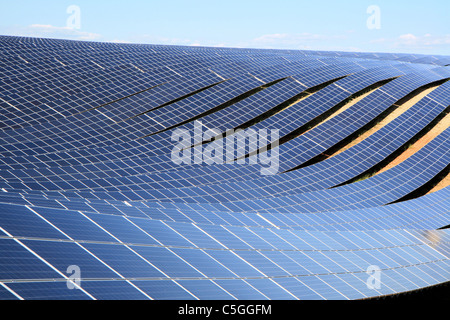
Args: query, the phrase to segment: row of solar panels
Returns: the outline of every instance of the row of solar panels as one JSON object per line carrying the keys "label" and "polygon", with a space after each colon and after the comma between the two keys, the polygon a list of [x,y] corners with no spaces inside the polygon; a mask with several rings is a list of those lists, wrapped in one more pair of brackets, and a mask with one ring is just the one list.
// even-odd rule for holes
{"label": "row of solar panels", "polygon": [[[6,160],[11,162],[12,163],[16,162],[12,160],[15,158],[8,158]],[[27,159],[18,158],[21,159],[23,161],[29,160]],[[54,161],[54,163],[58,164],[58,160]],[[69,156],[71,155],[73,158],[73,154],[70,154],[69,154]],[[165,159],[167,163],[167,156]],[[349,112],[351,116],[352,114],[353,116],[353,114]],[[47,157],[46,157],[48,159],[52,159]],[[167,165],[170,165],[170,161],[169,164]],[[444,101],[443,101],[444,103],[446,102]],[[328,123],[329,122],[325,123],[328,124]],[[306,138],[307,140],[309,139],[307,138]],[[29,164],[29,162],[26,163]],[[102,151],[104,151],[103,149]],[[153,158],[152,160],[154,160]],[[444,97],[445,99],[445,96]],[[331,128],[330,129],[331,131]],[[284,155],[284,152],[283,153]]]}
{"label": "row of solar panels", "polygon": [[[34,161],[42,161],[41,159],[37,158],[35,157],[37,156],[28,156],[30,157],[25,157],[23,160],[23,157],[17,158],[22,161],[26,161],[27,164]],[[316,130],[318,130],[322,129],[322,131],[331,130],[333,130],[332,122],[326,122],[324,126],[326,127],[322,128]],[[366,98],[374,104],[377,104],[377,98],[380,99],[380,97],[375,95],[370,95],[370,96]],[[99,133],[97,131],[95,135],[93,132],[90,132],[86,134],[86,136],[90,136],[99,137],[100,140],[102,135]],[[133,150],[129,144],[124,144],[126,145],[121,146],[122,148],[120,149],[124,150],[128,150],[130,152]],[[105,151],[104,147],[100,148],[98,152],[93,152],[92,150],[92,156],[96,156],[100,154]],[[340,121],[348,121],[344,113],[344,115],[340,115],[340,117],[335,119],[337,122],[339,118],[343,119]],[[386,108],[391,105],[390,103],[394,102],[391,98],[390,102],[389,99],[385,104],[385,108]],[[350,108],[350,110],[346,112],[347,116],[348,117],[353,114],[354,110]],[[64,157],[73,159],[74,155],[73,153],[69,153]],[[294,123],[296,124],[294,125],[300,126],[302,125],[301,118]],[[64,153],[57,152],[55,156],[59,157],[57,159],[61,156],[64,156]],[[43,145],[38,151],[45,152],[46,149]],[[8,158],[7,162],[8,161],[12,162],[10,163],[14,163],[17,161],[11,161],[16,158],[13,157],[12,158]],[[355,108],[366,103],[366,99],[365,101],[360,102]],[[24,145],[25,144],[21,143],[15,148],[17,149],[24,146]],[[359,128],[362,125],[355,124],[354,130]],[[14,148],[14,145],[8,144],[8,149]],[[6,151],[6,155],[11,155],[10,151]],[[49,158],[44,156],[47,154],[44,153],[43,157],[44,157],[43,160],[47,159]],[[57,164],[59,165],[58,160],[52,160]],[[166,148],[166,152],[170,150],[170,146]],[[320,110],[314,115],[320,115]],[[23,153],[22,149],[17,150],[21,153]],[[149,139],[145,139],[144,145]],[[167,157],[164,158],[165,162],[167,162]],[[82,140],[80,141],[86,143],[86,140]],[[111,141],[114,142],[118,143],[118,141],[114,140]],[[329,129],[325,126],[331,126],[330,129]],[[445,104],[447,102],[445,101],[441,101]],[[110,153],[115,153],[110,150],[109,154]],[[362,112],[366,111],[366,109],[365,109],[360,112]],[[334,138],[339,140],[339,137]],[[160,140],[158,138],[154,138],[154,140],[156,139]],[[304,138],[307,139],[309,142],[309,138]],[[377,91],[373,94],[378,93]],[[442,98],[445,99],[445,96]],[[189,124],[192,126],[192,123]],[[303,120],[304,124],[305,120]],[[142,148],[139,150],[143,150]],[[383,93],[380,94],[383,95]],[[137,147],[133,148],[136,149],[136,148]],[[145,154],[145,155],[149,156],[146,154]],[[121,156],[124,157],[124,155]],[[403,78],[398,78],[401,79]],[[382,109],[381,112],[383,111]],[[368,117],[370,116],[369,114]],[[310,133],[313,134],[315,133]],[[296,140],[295,143],[297,142]],[[168,144],[167,142],[166,145]],[[54,144],[53,147],[55,146]],[[253,150],[248,150],[251,151]],[[156,161],[151,161],[154,162]]]}
{"label": "row of solar panels", "polygon": [[416,229],[437,229],[444,226],[448,223],[448,211],[449,190],[442,190],[413,200],[390,205],[347,211],[335,211],[329,212],[325,215],[298,213],[274,213],[232,212],[218,211],[205,204],[196,205],[190,204],[176,204],[164,202],[131,202],[125,201],[93,199],[66,197],[58,193],[43,194],[35,192],[21,193],[12,191],[0,193],[0,203],[34,207],[38,207],[51,209],[79,211],[87,213],[101,213],[166,221],[172,221],[192,223],[244,226],[303,229],[310,230],[360,230],[406,228],[412,226]]}
{"label": "row of solar panels", "polygon": [[[448,226],[449,187],[413,200],[394,203],[447,175],[449,159],[449,123],[443,123],[449,103],[449,57],[383,54],[112,44],[0,36],[0,103],[2,107],[0,148],[0,299],[330,299],[359,299],[409,291],[443,283],[450,279],[450,236],[447,230],[434,230]],[[173,134],[179,128],[191,133],[198,119],[204,129],[218,128],[218,134],[232,128],[279,129],[282,145],[265,153],[277,155],[278,175],[261,175],[261,165],[180,165],[172,162]],[[418,139],[441,125],[441,132],[401,163],[360,182],[349,183],[387,161]],[[399,113],[357,144],[351,145],[352,140],[395,112]],[[250,155],[266,145],[251,143],[245,149],[249,162],[261,155]],[[381,285],[369,286],[373,270],[381,275]],[[81,271],[81,284],[70,274],[75,270]],[[202,148],[214,146],[203,138],[191,144],[205,142]],[[352,146],[335,154],[338,147]]]}
{"label": "row of solar panels", "polygon": [[374,59],[391,60],[402,60],[415,63],[431,63],[441,61],[444,65],[449,63],[449,56],[416,54],[384,53],[349,52],[307,51],[290,50],[258,49],[236,48],[220,48],[175,46],[161,45],[125,44],[90,42],[78,42],[55,39],[31,38],[2,36],[2,41],[0,47],[9,51],[24,53],[29,52],[32,54],[36,52],[36,48],[59,54],[63,54],[69,50],[88,52],[103,52],[109,50],[115,50],[119,52],[125,52],[136,53],[144,51],[151,51],[155,53],[174,52],[211,52],[237,54],[241,53],[268,54],[287,54],[324,55],[336,57],[358,57]]}
{"label": "row of solar panels", "polygon": [[[33,298],[54,298],[58,291],[51,283],[60,282],[59,288],[71,284],[66,269],[75,264],[82,272],[81,292],[88,294],[92,285],[109,287],[109,283],[118,282],[125,286],[133,282],[139,290],[141,281],[153,281],[155,289],[166,283],[175,283],[195,298],[199,294],[215,299],[244,298],[244,293],[238,294],[247,284],[258,283],[259,298],[291,299],[296,298],[354,299],[369,297],[375,293],[380,295],[415,289],[445,281],[449,275],[449,235],[447,231],[390,231],[316,232],[275,229],[197,225],[173,222],[164,222],[138,218],[109,216],[104,214],[88,214],[76,212],[2,205],[2,230],[5,236],[0,236],[2,268],[0,275],[2,286],[13,291],[18,298],[34,287]],[[374,290],[368,287],[366,270],[372,266],[382,272],[383,286]],[[242,284],[230,286],[230,290],[238,295],[226,296],[220,283],[234,280]],[[127,291],[118,293],[104,291],[103,295],[118,294],[121,299],[133,298]],[[19,227],[16,220],[20,218],[28,223]],[[167,293],[166,298],[177,298],[176,293]],[[157,291],[146,298],[160,298]],[[269,287],[277,287],[282,294],[273,292]],[[201,288],[206,283],[210,283],[210,289]],[[71,294],[68,288],[63,297]]]}

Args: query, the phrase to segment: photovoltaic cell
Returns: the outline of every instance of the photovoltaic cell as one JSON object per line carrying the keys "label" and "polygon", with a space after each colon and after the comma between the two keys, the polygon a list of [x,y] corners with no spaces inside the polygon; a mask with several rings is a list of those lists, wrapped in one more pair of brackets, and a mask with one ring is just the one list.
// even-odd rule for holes
{"label": "photovoltaic cell", "polygon": [[[195,47],[106,43],[0,36],[0,266],[0,299],[194,300],[199,299],[253,300],[278,299],[363,299],[402,293],[448,282],[450,278],[450,255],[448,166],[449,162],[447,113],[450,106],[448,56],[372,53]],[[202,130],[217,129],[215,136],[230,129],[280,130],[276,175],[263,175],[257,152],[269,142],[245,145],[246,165],[229,159],[231,164],[176,164],[172,159],[175,132],[190,135],[186,149],[198,143],[203,149],[228,139],[210,141],[204,136],[194,141],[192,136],[196,121],[201,121]],[[378,272],[380,283],[375,287],[368,285],[373,279],[370,270]],[[393,166],[388,165],[405,150],[410,153]]]}

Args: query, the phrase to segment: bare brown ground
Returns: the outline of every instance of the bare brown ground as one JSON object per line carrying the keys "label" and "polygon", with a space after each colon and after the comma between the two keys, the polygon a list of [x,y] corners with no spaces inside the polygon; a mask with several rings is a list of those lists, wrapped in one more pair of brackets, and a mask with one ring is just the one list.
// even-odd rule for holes
{"label": "bare brown ground", "polygon": [[439,183],[430,190],[427,194],[438,191],[450,185],[450,173],[442,179]]}
{"label": "bare brown ground", "polygon": [[306,91],[305,94],[305,96],[299,98],[287,106],[277,111],[274,115],[279,113],[282,112],[287,109],[304,100],[314,94],[315,93],[310,93]]}
{"label": "bare brown ground", "polygon": [[303,133],[303,134],[317,127],[323,123],[335,117],[351,107],[375,91],[380,88],[375,88],[360,96],[351,100],[338,110],[331,114],[320,122]]}
{"label": "bare brown ground", "polygon": [[421,138],[413,144],[401,154],[385,167],[376,174],[386,171],[399,164],[408,158],[412,155],[417,152],[428,143],[431,141],[450,126],[450,114],[448,114],[427,133]]}
{"label": "bare brown ground", "polygon": [[420,93],[407,101],[397,106],[397,108],[385,118],[373,127],[351,142],[331,155],[329,156],[334,156],[339,154],[359,143],[385,126],[394,120],[413,106],[417,103],[427,95],[437,88],[439,85],[428,88]]}

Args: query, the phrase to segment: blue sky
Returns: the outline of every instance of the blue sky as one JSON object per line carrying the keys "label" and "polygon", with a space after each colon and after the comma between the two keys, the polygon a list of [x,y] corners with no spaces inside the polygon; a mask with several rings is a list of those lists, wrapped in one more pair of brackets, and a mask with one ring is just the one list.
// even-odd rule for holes
{"label": "blue sky", "polygon": [[[0,0],[0,34],[72,39],[79,40],[166,44],[239,47],[294,49],[416,53],[450,55],[450,0],[411,1],[401,0],[343,0],[339,1],[301,0],[242,0],[210,1],[200,0],[146,0],[102,0]],[[67,8],[72,5],[78,6],[80,14],[79,19],[72,20],[73,12],[67,14]],[[374,11],[367,11],[373,4],[379,9],[379,15]],[[368,28],[368,19],[371,25],[379,22],[379,28]],[[77,25],[68,23],[67,19],[81,23]]]}

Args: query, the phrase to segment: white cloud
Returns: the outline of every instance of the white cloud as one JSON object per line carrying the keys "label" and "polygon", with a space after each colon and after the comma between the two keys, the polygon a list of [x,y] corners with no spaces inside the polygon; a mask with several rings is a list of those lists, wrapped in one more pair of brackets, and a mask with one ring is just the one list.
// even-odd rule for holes
{"label": "white cloud", "polygon": [[425,34],[420,36],[409,33],[407,34],[403,34],[395,38],[384,38],[376,39],[369,42],[371,43],[388,44],[391,48],[410,49],[420,49],[431,50],[440,48],[445,47],[450,47],[450,34],[446,35],[439,36],[435,36],[431,34]]}
{"label": "white cloud", "polygon": [[100,40],[101,36],[100,34],[93,33],[70,28],[68,27],[61,27],[50,25],[35,24],[25,27],[20,27],[10,28],[6,33],[10,35],[31,37],[54,38],[76,40],[85,40],[89,41]]}
{"label": "white cloud", "polygon": [[329,44],[333,42],[346,39],[348,37],[345,35],[325,35],[309,33],[290,34],[286,33],[276,33],[274,34],[268,34],[260,36],[241,46],[261,48],[293,49],[312,49],[310,50],[324,48]]}
{"label": "white cloud", "polygon": [[212,47],[225,47],[230,45],[224,43],[218,42],[204,41],[194,40],[187,38],[177,38],[165,37],[156,35],[148,34],[143,34],[141,35],[133,36],[126,40],[114,40],[111,42],[124,43],[132,43],[147,44],[170,45],[191,46],[195,47],[199,46]]}
{"label": "white cloud", "polygon": [[190,39],[184,38],[172,38],[149,34],[139,34],[141,35],[131,36],[126,42],[132,43],[149,44],[174,45],[189,45],[196,44],[197,42]]}
{"label": "white cloud", "polygon": [[416,45],[418,43],[419,39],[419,38],[412,34],[403,34],[405,35],[400,35],[397,40],[397,45],[406,46]]}
{"label": "white cloud", "polygon": [[113,39],[115,40],[111,40],[110,42],[115,43],[121,43],[123,44],[130,43],[130,41],[118,39]]}
{"label": "white cloud", "polygon": [[49,25],[43,25],[35,24],[30,26],[30,28],[35,34],[39,34],[45,37],[45,35],[49,35],[58,37],[62,36],[67,37],[78,40],[98,40],[102,36],[99,34],[82,31],[74,29],[67,27],[60,27]]}
{"label": "white cloud", "polygon": [[326,37],[322,35],[306,33],[301,33],[303,34],[269,34],[261,36],[253,40],[254,42],[265,43],[270,43],[268,44],[281,42],[284,43],[297,43],[303,41],[320,40],[326,38]]}

